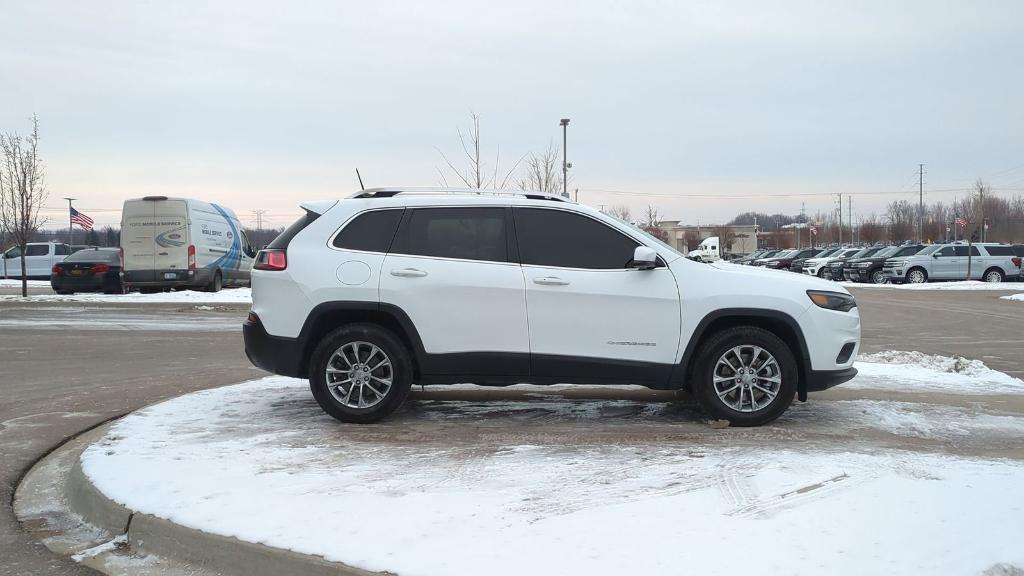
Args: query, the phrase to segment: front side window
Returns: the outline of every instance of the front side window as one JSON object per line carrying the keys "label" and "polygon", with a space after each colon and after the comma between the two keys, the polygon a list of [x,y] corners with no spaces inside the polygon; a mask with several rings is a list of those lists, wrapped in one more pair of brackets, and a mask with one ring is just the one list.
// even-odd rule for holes
{"label": "front side window", "polygon": [[389,249],[405,209],[371,210],[358,215],[352,220],[338,233],[333,242],[333,246],[344,249],[386,253]]}
{"label": "front side window", "polygon": [[10,259],[13,258],[21,258],[21,246],[16,246],[11,248],[6,252],[4,254],[4,258]]}
{"label": "front side window", "polygon": [[[951,257],[955,255],[954,247],[948,246],[938,251],[938,257]],[[966,255],[966,252],[963,254]]]}
{"label": "front side window", "polygon": [[516,208],[515,213],[516,235],[518,239],[521,262],[525,265],[535,265],[587,269],[622,269],[628,266],[639,243],[611,227],[588,217],[567,211],[539,208]]}
{"label": "front side window", "polygon": [[398,231],[390,251],[391,253],[482,261],[508,262],[508,254],[504,207],[459,207],[455,208],[421,208],[413,209],[410,216],[405,220]]}
{"label": "front side window", "polygon": [[38,244],[34,245],[28,245],[26,249],[26,256],[45,256],[49,254],[49,245],[43,244]]}

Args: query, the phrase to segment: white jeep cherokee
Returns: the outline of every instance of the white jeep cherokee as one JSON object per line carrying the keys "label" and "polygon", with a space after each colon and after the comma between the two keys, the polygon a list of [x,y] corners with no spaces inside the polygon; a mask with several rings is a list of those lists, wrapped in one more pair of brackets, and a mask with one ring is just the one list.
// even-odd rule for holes
{"label": "white jeep cherokee", "polygon": [[854,298],[838,284],[814,278],[722,263],[704,264],[692,261],[645,232],[591,208],[548,194],[414,189],[372,189],[343,200],[304,204],[307,213],[258,254],[251,277],[253,304],[244,328],[246,354],[256,366],[281,375],[309,378],[313,395],[325,412],[342,421],[365,423],[379,420],[400,406],[414,384],[629,383],[656,389],[689,389],[711,416],[741,426],[766,424],[781,415],[795,398],[850,380],[857,372],[852,366],[859,347],[860,321]]}

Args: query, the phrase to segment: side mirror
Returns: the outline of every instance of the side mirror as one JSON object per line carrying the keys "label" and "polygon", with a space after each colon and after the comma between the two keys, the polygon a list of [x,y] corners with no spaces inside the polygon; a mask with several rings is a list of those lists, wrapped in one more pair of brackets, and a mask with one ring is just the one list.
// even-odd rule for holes
{"label": "side mirror", "polygon": [[630,264],[630,267],[642,270],[647,270],[654,269],[657,265],[657,253],[653,249],[646,246],[639,246],[635,248],[633,258]]}
{"label": "side mirror", "polygon": [[934,258],[938,258],[939,256],[940,255],[936,252],[932,254],[933,259]]}

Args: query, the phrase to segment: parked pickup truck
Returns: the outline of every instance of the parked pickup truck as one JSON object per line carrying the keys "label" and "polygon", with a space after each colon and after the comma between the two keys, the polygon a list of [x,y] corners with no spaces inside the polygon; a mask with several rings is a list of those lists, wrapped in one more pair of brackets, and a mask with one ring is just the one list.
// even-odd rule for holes
{"label": "parked pickup truck", "polygon": [[970,279],[983,280],[987,282],[1001,282],[1006,279],[1018,279],[1020,274],[1020,257],[1014,255],[1013,246],[991,243],[985,243],[969,245],[959,243],[955,244],[937,244],[926,247],[915,255],[888,259],[882,268],[889,280],[894,283],[922,283],[932,280],[965,280],[968,275],[968,257],[970,254]]}
{"label": "parked pickup truck", "polygon": [[[31,279],[42,279],[49,280],[52,267],[63,260],[71,253],[71,249],[67,244],[47,242],[27,243],[26,248],[25,261],[27,277]],[[18,279],[22,277],[21,246],[14,246],[5,251],[0,266],[0,278]]]}

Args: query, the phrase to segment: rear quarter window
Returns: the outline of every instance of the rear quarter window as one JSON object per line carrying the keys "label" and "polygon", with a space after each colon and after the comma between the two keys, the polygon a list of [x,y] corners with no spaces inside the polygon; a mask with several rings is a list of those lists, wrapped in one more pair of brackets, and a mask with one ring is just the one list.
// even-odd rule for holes
{"label": "rear quarter window", "polygon": [[338,248],[352,250],[386,253],[390,247],[405,209],[376,210],[361,213],[345,225],[334,238],[332,245]]}
{"label": "rear quarter window", "polygon": [[1014,254],[1013,248],[1010,246],[985,246],[984,248],[990,256],[1013,256]]}

